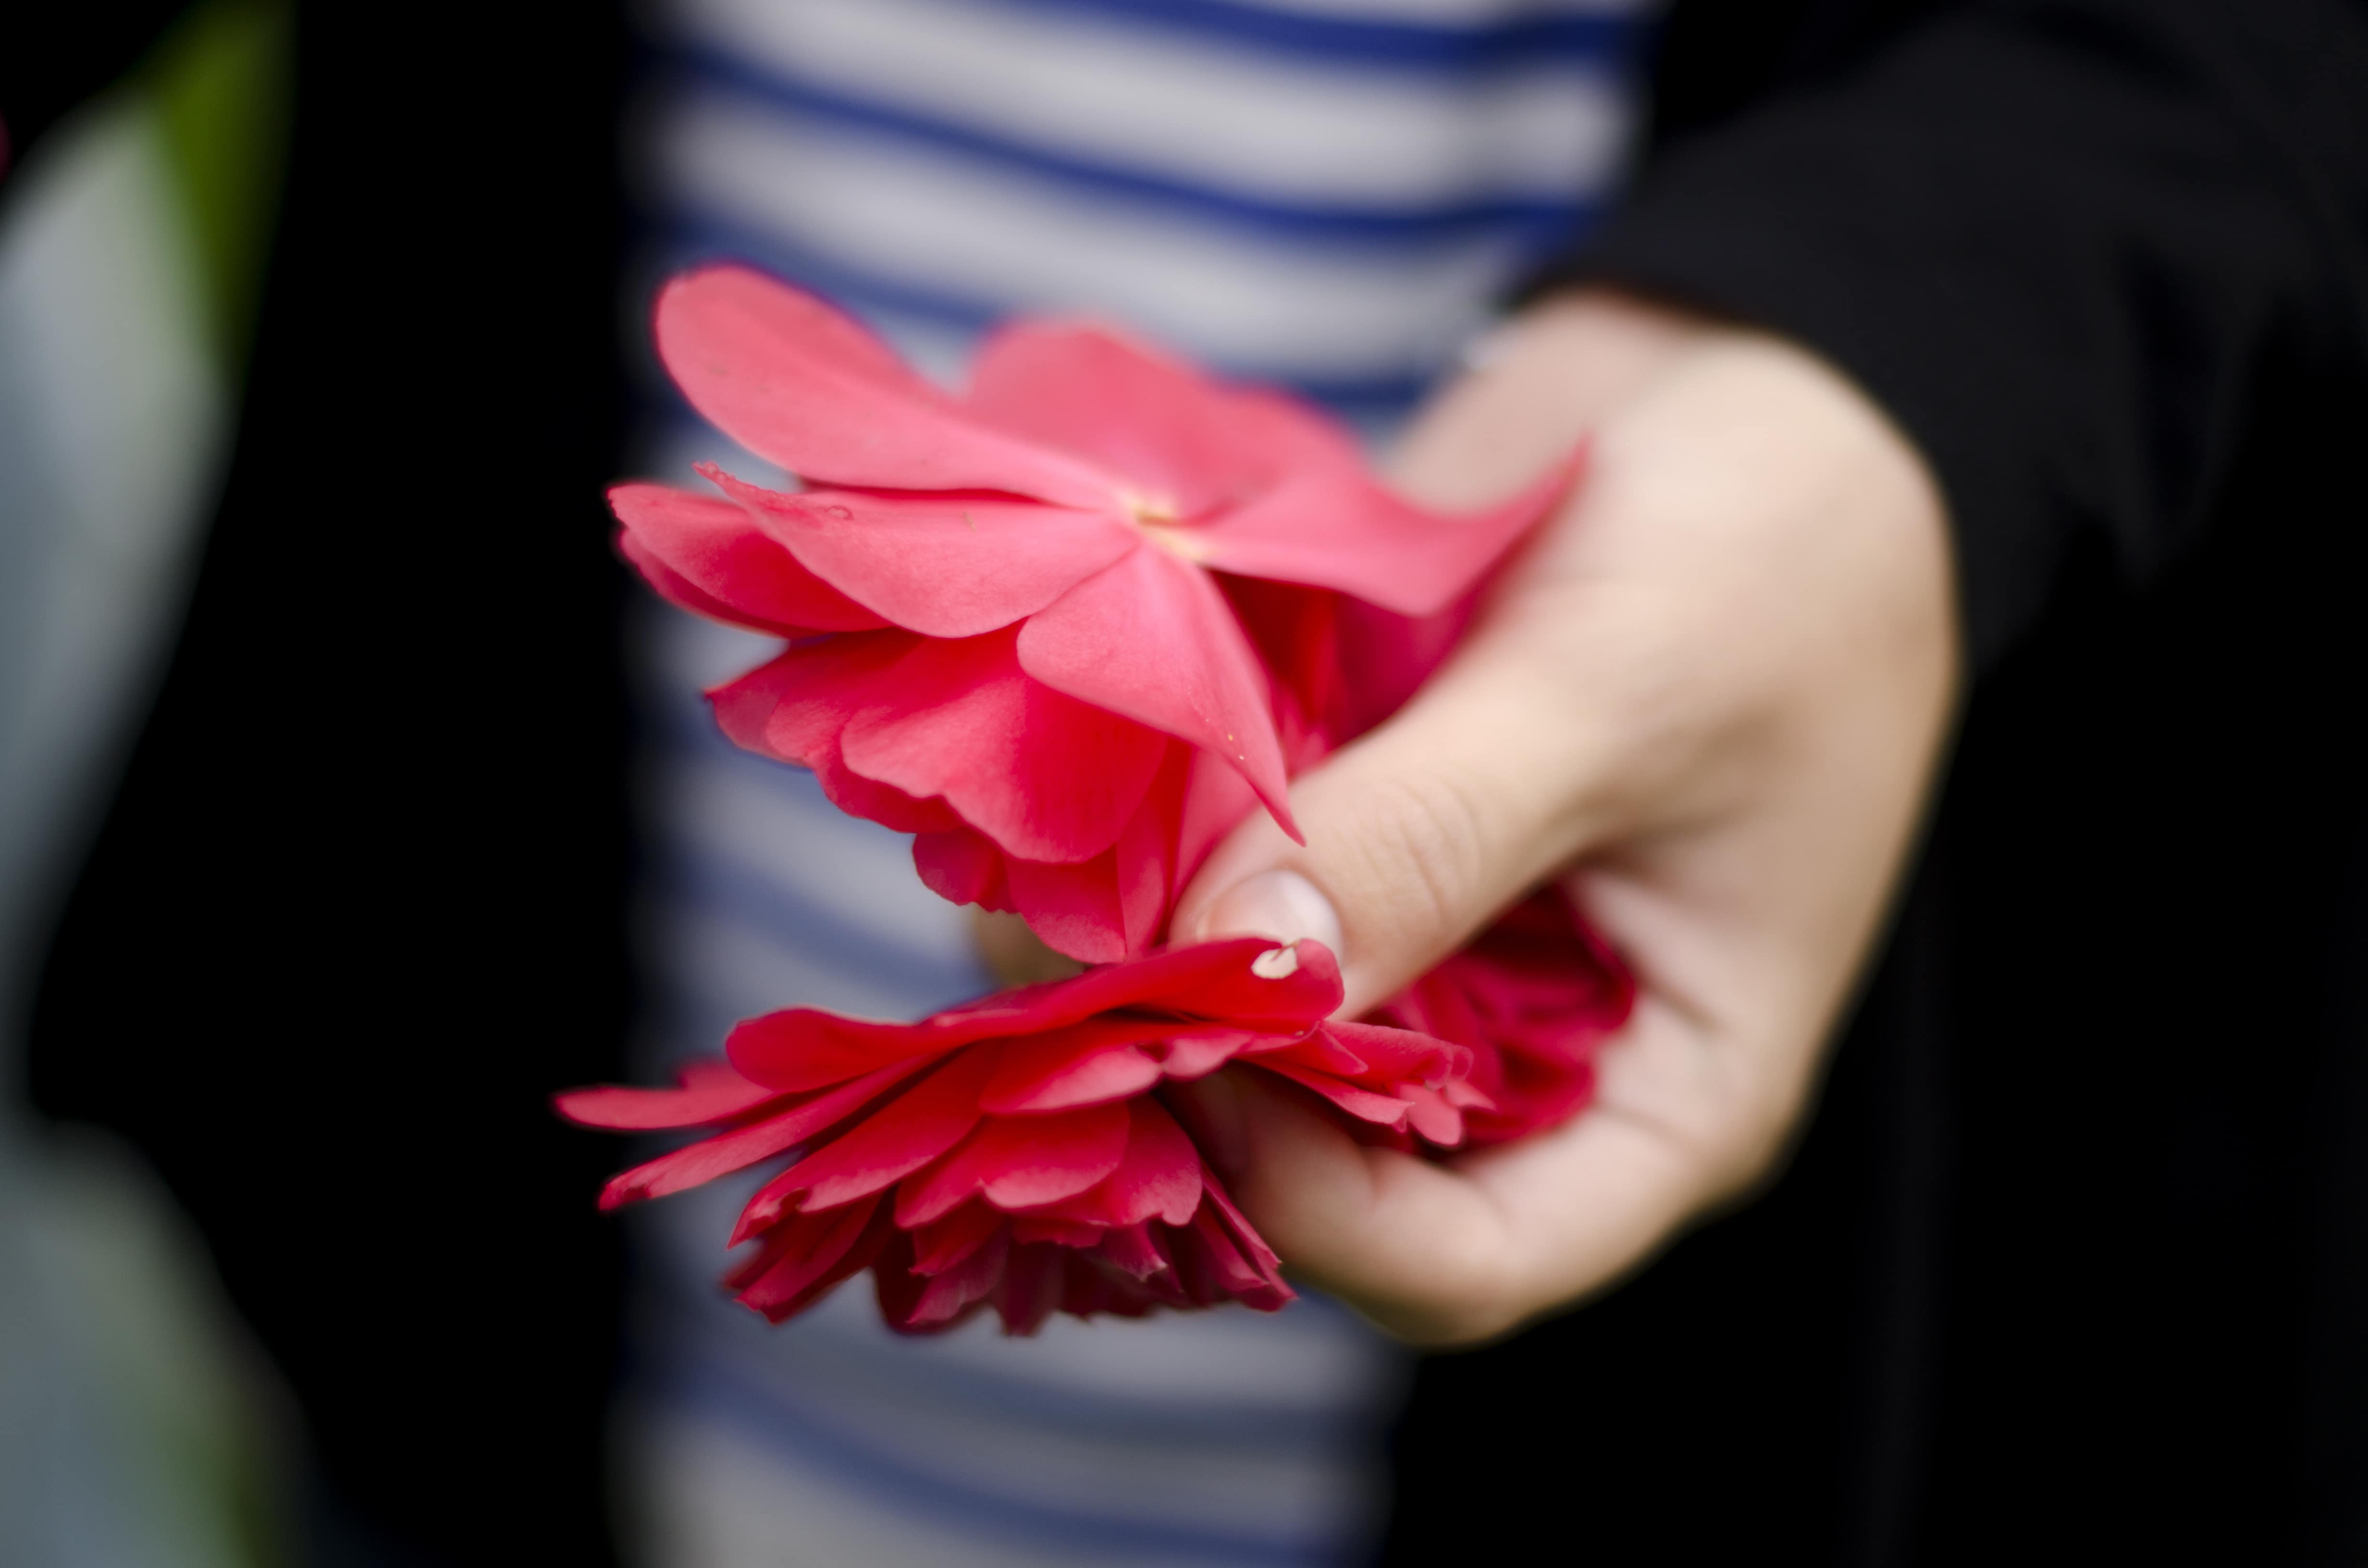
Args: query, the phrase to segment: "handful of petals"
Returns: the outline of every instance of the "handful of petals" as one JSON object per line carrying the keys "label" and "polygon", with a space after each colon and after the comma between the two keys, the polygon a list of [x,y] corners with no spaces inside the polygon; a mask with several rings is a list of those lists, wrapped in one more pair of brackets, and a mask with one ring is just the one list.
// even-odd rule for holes
{"label": "handful of petals", "polygon": [[1375,484],[1344,430],[1281,394],[1229,386],[1097,327],[1022,322],[989,338],[960,397],[922,381],[867,332],[817,300],[741,267],[714,267],[670,282],[655,312],[659,356],[695,408],[809,487],[776,492],[706,467],[715,495],[629,483],[611,490],[620,551],[661,594],[690,610],[786,639],[780,656],[710,693],[722,729],[747,749],[811,768],[839,808],[911,834],[922,880],[949,900],[1019,912],[1051,947],[1097,967],[1076,979],[991,995],[913,1024],[874,1023],[796,1008],[746,1021],[673,1089],[586,1088],[558,1096],[561,1113],[587,1127],[706,1134],[609,1182],[605,1209],[787,1158],[746,1204],[731,1241],[753,1247],[725,1280],[741,1301],[780,1322],[869,1267],[884,1317],[901,1332],[937,1332],[993,1306],[1008,1332],[1030,1333],[1053,1311],[1127,1314],[1233,1301],[1272,1311],[1292,1298],[1278,1264],[1161,1097],[1163,1086],[1236,1064],[1298,1085],[1363,1140],[1418,1153],[1519,1137],[1572,1115],[1592,1093],[1594,1051],[1624,1020],[1634,994],[1626,971],[1559,893],[1539,893],[1363,1023],[1331,1019],[1343,996],[1335,957],[1321,945],[1243,938],[1158,951],[1178,895],[1216,840],[1261,805],[1293,836],[1286,781],[1390,715],[1453,649],[1488,571],[1575,482],[1581,453],[1499,506],[1460,517],[1422,511]]}
{"label": "handful of petals", "polygon": [[1018,911],[1051,947],[1097,963],[1148,952],[1184,880],[1254,797],[1293,833],[1268,677],[1215,574],[1333,589],[1407,617],[1434,614],[1462,597],[1565,492],[1577,460],[1491,510],[1452,517],[1417,508],[1373,482],[1349,434],[1313,409],[1266,390],[1233,388],[1097,326],[1021,322],[989,338],[960,398],[926,382],[860,327],[816,299],[740,267],[709,267],[669,282],[655,309],[658,354],[689,403],[724,431],[809,484],[797,494],[763,489],[709,466],[714,496],[629,483],[610,492],[622,551],[658,591],[689,608],[794,640],[781,656],[711,693],[722,727],[740,745],[812,768],[840,808],[914,834],[923,879],[949,900]]}
{"label": "handful of petals", "polygon": [[872,1268],[882,1314],[902,1332],[948,1328],[992,1303],[1009,1332],[1030,1333],[1052,1310],[1141,1315],[1160,1305],[1205,1306],[1231,1299],[1270,1311],[1292,1298],[1276,1262],[1157,1093],[1235,1062],[1297,1083],[1359,1124],[1450,1144],[1461,1139],[1463,1109],[1486,1102],[1464,1082],[1470,1051],[1400,1028],[1326,1020],[1342,997],[1337,963],[1322,945],[1244,938],[1173,949],[1062,982],[1001,994],[906,1025],[864,1022],[797,1008],[743,1022],[727,1040],[727,1062],[700,1062],[672,1090],[589,1088],[559,1096],[562,1113],[583,1125],[618,1130],[713,1129],[712,1135],[620,1175],[602,1194],[603,1208],[665,1195],[794,1151],[794,1159],[748,1199],[731,1239],[757,1244],[725,1281],[741,1301],[780,1322],[860,1270]]}

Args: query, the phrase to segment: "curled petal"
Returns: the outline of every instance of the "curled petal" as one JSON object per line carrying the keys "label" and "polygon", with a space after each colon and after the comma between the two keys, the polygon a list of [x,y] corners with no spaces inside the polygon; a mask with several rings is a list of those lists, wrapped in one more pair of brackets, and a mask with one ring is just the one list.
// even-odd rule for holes
{"label": "curled petal", "polygon": [[1165,738],[1151,730],[1044,686],[1023,674],[1013,652],[1017,633],[1008,631],[963,640],[917,640],[896,663],[866,681],[869,703],[847,720],[837,739],[847,769],[918,800],[937,797],[1014,857],[1064,864],[1088,859],[1110,847],[1142,802],[1167,753]]}
{"label": "curled petal", "polygon": [[750,1229],[761,1221],[755,1218],[768,1205],[786,1206],[790,1199],[802,1199],[798,1206],[809,1211],[831,1207],[876,1192],[931,1161],[959,1142],[978,1121],[977,1093],[994,1066],[995,1052],[982,1050],[957,1056],[818,1151],[797,1163],[762,1187],[743,1214],[742,1226]]}
{"label": "curled petal", "polygon": [[1126,1098],[1159,1082],[1162,1067],[1142,1047],[1161,1027],[1156,1019],[1123,1017],[1096,1019],[1014,1041],[1006,1048],[1002,1062],[981,1098],[985,1108],[998,1115],[1053,1110]]}
{"label": "curled petal", "polygon": [[1276,392],[1224,387],[1200,369],[1103,327],[1083,323],[1019,322],[991,334],[975,358],[965,405],[998,426],[1084,457],[1135,486],[1138,501],[1185,519],[1254,496],[1298,466],[1357,464],[1354,441],[1328,417]]}
{"label": "curled petal", "polygon": [[1236,767],[1287,832],[1298,836],[1289,812],[1282,755],[1268,700],[1268,681],[1237,619],[1208,574],[1161,548],[1138,550],[1074,588],[1026,622],[1019,636],[1019,662],[1032,676],[1059,691],[1163,731]]}
{"label": "curled petal", "polygon": [[599,1206],[609,1210],[630,1201],[670,1195],[773,1156],[832,1127],[919,1068],[916,1062],[881,1069],[820,1095],[791,1104],[780,1112],[673,1152],[613,1177],[602,1193]]}
{"label": "curled petal", "polygon": [[1380,1125],[1399,1128],[1406,1126],[1410,1106],[1406,1099],[1364,1088],[1331,1074],[1303,1068],[1286,1060],[1269,1057],[1249,1059],[1258,1066],[1303,1085],[1354,1118]]}
{"label": "curled petal", "polygon": [[934,1221],[913,1229],[914,1269],[922,1274],[937,1274],[968,1257],[1008,1223],[1008,1216],[981,1200],[969,1201]]}
{"label": "curled petal", "polygon": [[1423,617],[1443,610],[1468,591],[1513,543],[1548,515],[1575,483],[1584,463],[1584,448],[1542,479],[1497,506],[1463,516],[1431,512],[1399,498],[1353,467],[1304,469],[1247,505],[1215,517],[1191,533],[1207,566],[1227,573],[1334,589],[1403,615]]}
{"label": "curled petal", "polygon": [[768,1235],[753,1263],[725,1279],[742,1303],[778,1323],[811,1303],[822,1293],[869,1264],[892,1229],[881,1222],[880,1203],[851,1205],[816,1214],[798,1216]]}
{"label": "curled petal", "polygon": [[999,1227],[964,1258],[933,1273],[904,1321],[906,1327],[951,1324],[968,1308],[985,1301],[1002,1277],[1013,1237],[1008,1229]]}
{"label": "curled petal", "polygon": [[678,1073],[678,1088],[662,1089],[601,1086],[568,1091],[553,1097],[559,1114],[581,1126],[623,1131],[642,1131],[696,1127],[721,1123],[781,1096],[781,1091],[747,1080],[723,1062],[710,1060],[689,1062]]}
{"label": "curled petal", "polygon": [[898,1190],[896,1222],[908,1227],[928,1222],[977,1194],[1004,1210],[1053,1202],[1091,1187],[1119,1166],[1126,1147],[1130,1120],[1125,1106],[1103,1104],[1042,1115],[987,1118],[961,1145],[932,1168],[905,1182]]}
{"label": "curled petal", "polygon": [[1116,847],[1087,861],[1069,866],[1008,858],[1002,865],[1010,907],[1023,916],[1030,929],[1056,951],[1087,964],[1109,964],[1130,958],[1125,905],[1117,879]]}
{"label": "curled petal", "polygon": [[964,824],[947,831],[917,834],[912,847],[916,871],[925,885],[942,898],[958,904],[973,903],[991,911],[1008,911],[1013,907],[1005,872],[1005,856],[993,841]]}
{"label": "curled petal", "polygon": [[1000,628],[1039,611],[1074,585],[1141,546],[1142,536],[1117,517],[994,495],[887,494],[834,489],[786,494],[746,483],[710,465],[700,471],[746,509],[744,516],[812,574],[873,618],[933,637],[965,638]]}
{"label": "curled petal", "polygon": [[1116,1169],[1092,1187],[1050,1206],[1045,1212],[1068,1220],[1107,1226],[1133,1226],[1156,1219],[1174,1226],[1187,1224],[1199,1207],[1201,1194],[1201,1160],[1195,1145],[1168,1111],[1152,1098],[1140,1097],[1125,1102],[1129,1119],[1124,1154]]}
{"label": "curled petal", "polygon": [[708,694],[720,727],[732,741],[748,750],[813,769],[826,796],[842,810],[902,832],[940,832],[958,826],[960,819],[941,801],[921,799],[851,770],[845,763],[841,741],[848,722],[878,699],[882,678],[920,641],[908,632],[887,631],[835,637],[791,650]]}
{"label": "curled petal", "polygon": [[787,636],[881,628],[889,622],[828,584],[754,524],[746,510],[729,502],[643,483],[613,485],[609,501],[620,524],[619,549],[660,593],[686,608],[750,629]]}
{"label": "curled petal", "polygon": [[905,367],[869,333],[823,301],[741,266],[704,267],[670,280],[656,301],[655,330],[659,355],[677,386],[702,415],[749,449],[806,479],[869,488],[923,490],[978,489],[1009,492],[1076,507],[1106,507],[1117,503],[1125,486],[1080,458],[1008,434],[980,421]]}

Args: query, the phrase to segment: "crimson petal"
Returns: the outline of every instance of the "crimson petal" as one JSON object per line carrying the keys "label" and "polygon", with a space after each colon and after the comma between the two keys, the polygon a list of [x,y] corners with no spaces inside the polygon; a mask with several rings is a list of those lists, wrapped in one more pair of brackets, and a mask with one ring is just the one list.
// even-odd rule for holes
{"label": "crimson petal", "polygon": [[1005,1210],[1045,1204],[1087,1189],[1118,1167],[1124,1154],[1131,1119],[1123,1104],[1103,1104],[1048,1114],[989,1118],[940,1164],[898,1189],[896,1223],[911,1227],[939,1216],[976,1193]]}
{"label": "crimson petal", "polygon": [[961,1054],[768,1185],[766,1192],[783,1199],[803,1193],[802,1209],[811,1210],[828,1208],[876,1192],[932,1161],[962,1140],[979,1120],[978,1093],[996,1064],[996,1051],[983,1050]]}
{"label": "crimson petal", "polygon": [[677,1089],[648,1089],[620,1086],[597,1086],[565,1092],[553,1097],[559,1113],[577,1125],[620,1131],[643,1131],[695,1127],[723,1122],[781,1096],[782,1091],[751,1082],[719,1061],[694,1061],[679,1069]]}
{"label": "crimson petal", "polygon": [[1160,1081],[1162,1067],[1143,1050],[1142,1041],[1156,1037],[1161,1026],[1156,1019],[1100,1018],[1016,1040],[1006,1048],[1002,1063],[981,1097],[984,1109],[998,1114],[1049,1111],[1126,1098]]}
{"label": "crimson petal", "polygon": [[921,1065],[915,1063],[883,1068],[830,1092],[795,1104],[778,1114],[677,1150],[617,1176],[603,1189],[598,1205],[606,1210],[633,1200],[658,1198],[699,1185],[777,1154],[839,1121]]}

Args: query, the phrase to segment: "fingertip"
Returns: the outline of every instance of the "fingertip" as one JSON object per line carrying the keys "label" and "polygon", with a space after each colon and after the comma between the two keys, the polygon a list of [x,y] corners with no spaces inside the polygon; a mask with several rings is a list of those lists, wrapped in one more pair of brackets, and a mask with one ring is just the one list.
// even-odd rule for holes
{"label": "fingertip", "polygon": [[1260,936],[1283,943],[1315,940],[1339,956],[1342,949],[1342,923],[1330,900],[1304,875],[1290,869],[1276,869],[1252,874],[1214,897],[1203,908],[1196,935],[1203,941],[1229,936]]}

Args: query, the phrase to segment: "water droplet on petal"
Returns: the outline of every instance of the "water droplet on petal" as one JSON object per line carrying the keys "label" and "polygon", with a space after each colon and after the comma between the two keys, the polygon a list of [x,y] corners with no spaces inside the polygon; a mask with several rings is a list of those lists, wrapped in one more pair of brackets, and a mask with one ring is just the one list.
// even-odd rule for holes
{"label": "water droplet on petal", "polygon": [[854,516],[850,509],[843,506],[833,505],[824,507],[825,515],[837,520],[849,520]]}

